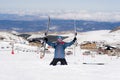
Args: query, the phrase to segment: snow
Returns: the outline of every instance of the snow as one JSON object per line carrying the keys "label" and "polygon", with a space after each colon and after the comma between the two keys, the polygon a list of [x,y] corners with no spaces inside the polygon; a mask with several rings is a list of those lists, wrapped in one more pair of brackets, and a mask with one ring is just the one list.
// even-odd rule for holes
{"label": "snow", "polygon": [[[30,46],[26,44],[15,43],[15,50],[14,48],[15,54],[11,54],[11,48],[6,48],[7,45],[8,46],[12,46],[7,42],[2,42],[1,40],[0,44],[0,48],[3,47],[5,47],[4,49],[0,49],[0,78],[2,80],[120,80],[120,75],[119,77],[120,69],[120,59],[115,56],[100,55],[94,54],[93,56],[89,55],[88,56],[82,55],[82,50],[81,50],[78,45],[75,49],[75,51],[74,55],[67,55],[66,58],[68,65],[62,66],[58,64],[57,66],[51,66],[48,64],[52,61],[53,57],[53,53],[47,54],[49,53],[46,53],[44,58],[42,59],[40,59],[40,54],[39,54],[36,52],[37,48],[38,47]],[[96,32],[92,32],[80,33],[81,34],[77,36],[78,39],[83,41],[83,39],[88,40],[103,40],[101,39],[106,38],[104,40],[110,39],[108,38],[110,37],[105,38],[105,37],[108,34],[111,37],[111,33],[109,34],[108,33],[108,31],[94,31]],[[103,63],[106,65],[92,65],[82,64],[83,62],[92,63]],[[89,37],[88,34],[91,35],[95,35],[97,36],[97,39],[95,38],[92,36],[92,38]],[[22,49],[27,50],[29,49],[31,51],[22,51],[24,50]],[[108,42],[112,41],[114,40],[111,40]],[[118,39],[119,41],[119,38]]]}
{"label": "snow", "polygon": [[[76,56],[70,55],[72,56],[67,56],[66,58],[68,62],[68,65],[66,66],[59,66],[61,65],[54,66],[50,66],[49,64],[52,59],[52,55],[54,54],[46,54],[46,55],[43,60],[39,58],[39,54],[33,53],[26,53],[20,54],[22,53],[17,54],[17,53],[13,55],[7,52],[3,52],[5,53],[0,53],[0,73],[0,79],[3,80],[38,80],[56,80],[54,79],[61,80],[67,80],[65,79],[72,80],[81,80],[79,79],[86,80],[96,80],[94,79],[101,80],[107,80],[105,79],[112,80],[118,80],[120,79],[119,74],[120,68],[120,60],[113,57],[112,59],[107,56],[97,56],[94,60],[96,60],[100,57],[106,61],[107,59],[107,62],[105,62],[105,65],[86,65],[82,64],[83,60],[83,56]],[[92,57],[88,56],[86,57],[90,57],[85,59],[89,59]],[[91,61],[93,62],[95,61]]]}
{"label": "snow", "polygon": [[13,33],[2,31],[4,32],[0,32],[0,37],[3,37],[4,39],[4,41],[8,42],[12,42],[23,43],[27,43],[25,44],[29,43],[24,39],[15,35],[11,34]]}

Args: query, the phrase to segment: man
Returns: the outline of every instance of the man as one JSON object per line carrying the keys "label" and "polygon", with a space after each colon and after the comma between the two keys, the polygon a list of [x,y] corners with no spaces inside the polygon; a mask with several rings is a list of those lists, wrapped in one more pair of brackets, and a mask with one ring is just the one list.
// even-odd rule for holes
{"label": "man", "polygon": [[54,56],[54,57],[51,63],[49,64],[55,66],[57,63],[58,62],[60,61],[61,63],[61,65],[67,65],[67,63],[65,57],[65,48],[72,45],[76,40],[76,37],[70,42],[67,43],[62,40],[64,39],[60,36],[57,37],[57,42],[55,43],[49,42],[47,38],[45,38],[46,43],[51,46],[55,49]]}

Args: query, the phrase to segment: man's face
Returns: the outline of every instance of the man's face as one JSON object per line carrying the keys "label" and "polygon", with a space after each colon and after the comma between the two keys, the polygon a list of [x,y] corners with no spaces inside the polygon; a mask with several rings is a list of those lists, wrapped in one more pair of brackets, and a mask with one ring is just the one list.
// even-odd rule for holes
{"label": "man's face", "polygon": [[62,42],[62,39],[60,38],[57,39],[58,42]]}

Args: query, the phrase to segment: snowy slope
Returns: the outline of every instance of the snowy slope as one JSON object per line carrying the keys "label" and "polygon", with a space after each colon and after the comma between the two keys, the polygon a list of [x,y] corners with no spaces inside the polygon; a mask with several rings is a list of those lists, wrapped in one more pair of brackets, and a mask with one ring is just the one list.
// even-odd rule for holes
{"label": "snowy slope", "polygon": [[[77,41],[79,44],[85,41],[98,41],[96,42],[104,41],[108,43],[108,44],[115,43],[119,43],[120,41],[120,31],[117,31],[110,33],[110,30],[99,30],[97,31],[82,32],[79,32],[77,36],[78,41],[77,39]],[[69,38],[64,41],[69,41],[73,39],[74,38],[74,34],[70,33],[69,36]],[[67,37],[67,34],[66,35]]]}
{"label": "snowy slope", "polygon": [[0,31],[0,37],[3,37],[4,39],[4,41],[12,42],[13,40],[13,42],[22,43],[29,43],[24,39],[22,38],[12,34],[13,33],[8,32]]}
{"label": "snowy slope", "polygon": [[[82,51],[79,47],[79,46],[75,48],[75,54],[73,55],[67,55],[66,57],[68,64],[67,66],[61,66],[59,65],[55,66],[51,66],[48,64],[52,61],[53,57],[53,54],[46,54],[44,58],[42,59],[40,59],[40,54],[37,54],[36,49],[37,51],[37,47],[30,46],[25,44],[16,43],[15,46],[15,54],[11,54],[11,49],[9,50],[5,49],[7,48],[1,49],[0,50],[0,79],[3,80],[120,80],[120,75],[119,77],[120,69],[120,61],[119,57],[117,60],[116,56],[113,57],[105,55],[98,55],[90,56],[92,55],[86,56],[81,54],[82,52]],[[114,41],[112,39],[119,34],[114,34],[115,36],[113,36],[113,32],[109,34],[109,31],[95,31],[91,32],[79,33],[77,37],[79,42],[81,42],[85,40],[97,40],[97,41],[101,40],[105,40],[110,42]],[[106,64],[104,65],[91,65],[81,64],[84,62],[95,63],[100,62]],[[0,44],[0,48],[9,45],[9,43],[5,42],[1,42]],[[71,33],[69,36],[72,36],[67,40],[71,40],[74,37]],[[24,50],[28,50],[29,48],[29,52]],[[120,39],[118,37],[118,39],[116,41]],[[113,37],[112,38],[109,38],[109,37]],[[108,39],[111,39],[110,41]],[[107,35],[107,38],[106,37]]]}
{"label": "snowy slope", "polygon": [[[33,53],[18,53],[13,55],[8,53],[9,52],[3,52],[5,53],[0,53],[0,73],[0,79],[3,80],[57,80],[55,79],[60,80],[96,80],[119,80],[120,78],[119,74],[120,68],[120,59],[112,58],[108,56],[104,55],[105,56],[97,56],[93,58],[90,56],[84,56],[80,55],[72,56],[74,55],[66,56],[66,60],[67,59],[69,65],[65,66],[59,66],[61,65],[53,66],[49,66],[50,61],[52,60],[53,54],[46,54],[46,55],[43,60],[39,58],[39,54]],[[82,64],[82,62],[86,62],[89,60],[94,63],[95,62],[98,60],[103,60],[104,58],[104,61],[105,65],[88,65]],[[80,51],[75,51],[78,52]]]}

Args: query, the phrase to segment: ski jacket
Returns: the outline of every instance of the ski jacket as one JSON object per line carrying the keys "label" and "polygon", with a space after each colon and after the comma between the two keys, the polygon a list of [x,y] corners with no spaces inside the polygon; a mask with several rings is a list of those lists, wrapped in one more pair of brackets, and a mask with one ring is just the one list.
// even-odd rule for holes
{"label": "ski jacket", "polygon": [[65,58],[65,48],[72,45],[75,41],[74,39],[73,41],[66,43],[68,42],[58,42],[54,43],[47,41],[46,43],[51,46],[55,49],[54,56],[54,58]]}

